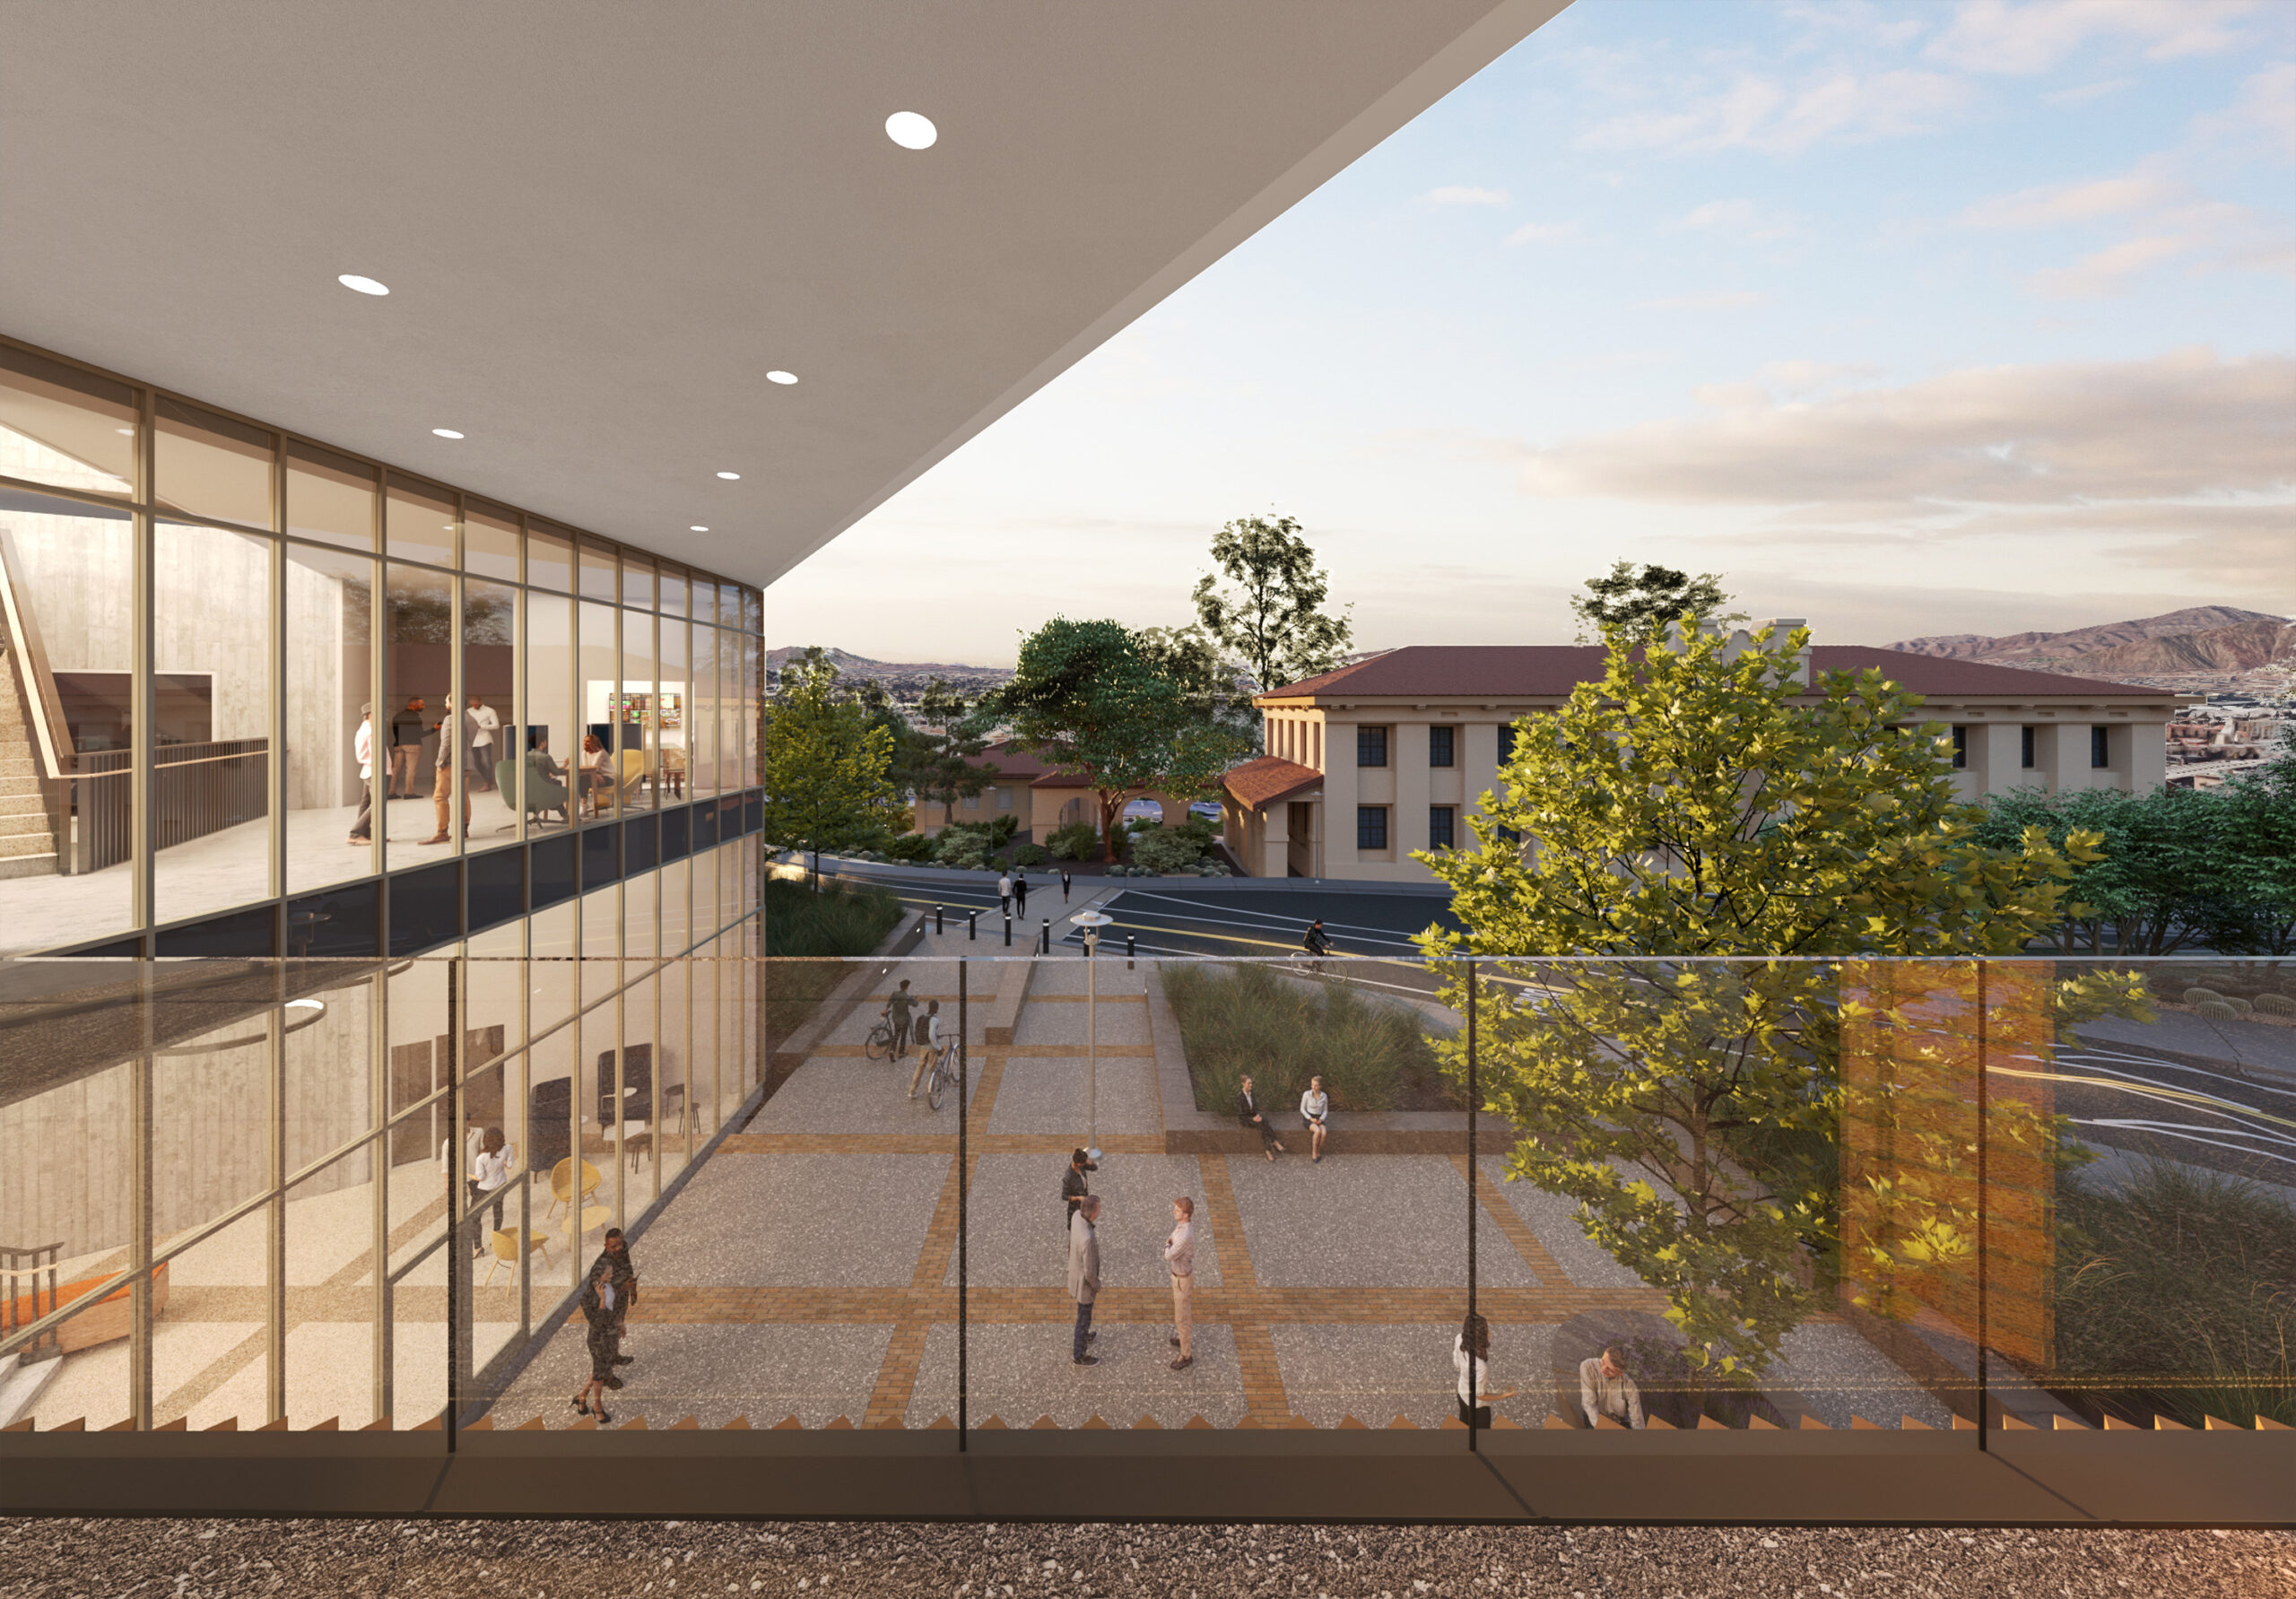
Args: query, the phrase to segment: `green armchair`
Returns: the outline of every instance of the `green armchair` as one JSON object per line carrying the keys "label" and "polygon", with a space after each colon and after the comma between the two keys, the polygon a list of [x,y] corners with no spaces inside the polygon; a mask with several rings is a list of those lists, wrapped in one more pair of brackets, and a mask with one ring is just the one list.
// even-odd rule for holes
{"label": "green armchair", "polygon": [[500,763],[496,769],[497,781],[503,802],[513,813],[523,811],[527,817],[539,818],[544,813],[556,811],[561,821],[570,821],[568,787],[540,769],[541,751],[528,751],[519,761]]}

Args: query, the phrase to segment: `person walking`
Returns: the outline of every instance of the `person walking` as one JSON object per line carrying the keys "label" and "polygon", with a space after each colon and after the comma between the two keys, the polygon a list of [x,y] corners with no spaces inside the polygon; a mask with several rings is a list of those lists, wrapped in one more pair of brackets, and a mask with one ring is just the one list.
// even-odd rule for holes
{"label": "person walking", "polygon": [[1170,1342],[1179,1352],[1169,1364],[1171,1371],[1183,1371],[1192,1365],[1192,1311],[1194,1233],[1192,1219],[1194,1205],[1192,1198],[1183,1195],[1173,1199],[1174,1226],[1165,1243],[1163,1251],[1171,1286],[1175,1331]]}
{"label": "person walking", "polygon": [[1070,870],[1064,867],[1060,873],[1060,879],[1063,893],[1064,905],[1069,902],[1070,892],[1072,884],[1072,877]]}
{"label": "person walking", "polygon": [[1614,1346],[1606,1346],[1598,1356],[1580,1362],[1580,1405],[1589,1428],[1598,1427],[1604,1416],[1628,1429],[1641,1430],[1646,1424],[1637,1384],[1626,1370],[1620,1351]]}
{"label": "person walking", "polygon": [[1319,1075],[1311,1076],[1309,1086],[1301,1096],[1300,1108],[1306,1128],[1311,1136],[1311,1163],[1319,1163],[1326,1137],[1329,1100]]}
{"label": "person walking", "polygon": [[[500,1127],[470,1130],[474,1148],[465,1178],[467,1213],[476,1215],[491,1199],[493,1230],[500,1231],[504,1223],[505,1189],[515,1162],[515,1152]],[[473,1254],[482,1259],[488,1251],[484,1234],[474,1236]],[[448,1151],[442,1150],[442,1163],[450,1164],[445,1158]]]}
{"label": "person walking", "polygon": [[389,760],[390,779],[387,798],[416,798],[416,776],[426,729],[424,699],[417,696],[409,698],[404,708],[393,716],[390,726]]}
{"label": "person walking", "polygon": [[909,993],[910,981],[903,978],[891,995],[881,1014],[890,1026],[891,1032],[891,1058],[897,1061],[905,1056],[911,1026],[911,1014],[917,1001]]}
{"label": "person walking", "polygon": [[932,1065],[943,1043],[939,1013],[939,1000],[928,1001],[925,1013],[915,1024],[914,1034],[919,1048],[918,1063],[913,1073],[908,1098],[914,1100],[928,1070]]}
{"label": "person walking", "polygon": [[1274,1128],[1257,1105],[1254,1091],[1254,1080],[1248,1075],[1241,1079],[1237,1102],[1239,1118],[1246,1126],[1255,1128],[1262,1137],[1264,1152],[1269,1161],[1273,1162],[1276,1153],[1284,1151]]}
{"label": "person walking", "polygon": [[604,1391],[622,1386],[613,1371],[618,1341],[614,1320],[617,1297],[611,1264],[602,1257],[587,1274],[578,1304],[587,1325],[586,1345],[590,1362],[590,1379],[573,1395],[572,1406],[580,1415],[594,1416],[601,1425],[612,1424],[613,1419],[605,1408]]}
{"label": "person walking", "polygon": [[1024,868],[1016,868],[1012,878],[1012,887],[1016,914],[1025,921],[1028,886]]}
{"label": "person walking", "polygon": [[500,717],[479,695],[474,694],[469,697],[470,714],[477,730],[472,743],[472,769],[476,773],[478,791],[492,791],[498,785],[493,772],[499,755],[498,736],[500,727]]}
{"label": "person walking", "polygon": [[1516,1391],[1490,1392],[1487,1387],[1491,1334],[1486,1319],[1478,1314],[1466,1316],[1460,1334],[1455,1342],[1454,1360],[1457,1380],[1457,1413],[1460,1421],[1470,1429],[1489,1429],[1492,1424],[1492,1403],[1516,1396]]}
{"label": "person walking", "polygon": [[1072,1159],[1062,1180],[1063,1218],[1064,1230],[1072,1227],[1083,1200],[1090,1195],[1085,1174],[1097,1170],[1097,1165],[1090,1160],[1087,1150],[1077,1148],[1072,1151]]}
{"label": "person walking", "polygon": [[452,841],[451,819],[455,769],[459,761],[465,773],[461,831],[467,837],[470,817],[470,795],[473,752],[477,726],[467,710],[457,717],[451,695],[443,701],[444,710],[437,727],[438,740],[435,777],[432,795],[436,821],[434,836],[418,842],[426,845],[439,845]]}
{"label": "person walking", "polygon": [[1001,913],[1008,917],[1012,915],[1013,885],[1009,871],[1001,872],[996,882],[996,891],[999,898]]}
{"label": "person walking", "polygon": [[362,846],[371,844],[374,789],[374,731],[372,722],[372,707],[370,701],[361,706],[361,719],[353,737],[353,753],[359,768],[360,791],[358,808],[346,841],[349,845]]}
{"label": "person walking", "polygon": [[1099,1196],[1086,1195],[1080,1203],[1069,1233],[1068,1290],[1076,1306],[1072,1352],[1072,1363],[1080,1366],[1096,1366],[1100,1360],[1087,1349],[1099,1334],[1091,1327],[1094,1303],[1101,1286],[1097,1228],[1102,1207]]}
{"label": "person walking", "polygon": [[[611,1364],[618,1366],[632,1364],[632,1357],[621,1352],[621,1343],[626,1335],[626,1318],[638,1296],[638,1279],[623,1231],[618,1227],[606,1231],[597,1263],[610,1267],[616,1300],[613,1327],[615,1351]],[[619,1377],[608,1382],[609,1387],[621,1387]]]}

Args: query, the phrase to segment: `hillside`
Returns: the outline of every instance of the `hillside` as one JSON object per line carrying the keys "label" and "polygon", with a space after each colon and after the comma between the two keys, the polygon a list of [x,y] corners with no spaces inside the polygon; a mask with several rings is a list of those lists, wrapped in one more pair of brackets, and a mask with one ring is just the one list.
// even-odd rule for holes
{"label": "hillside", "polygon": [[[953,682],[964,680],[1002,681],[1013,675],[1011,668],[947,663],[889,663],[861,656],[832,647],[823,651],[846,676],[889,680],[942,676]],[[803,656],[808,646],[774,647],[768,651],[768,665],[777,671],[791,659]]]}
{"label": "hillside", "polygon": [[2031,632],[1995,637],[1967,634],[1937,635],[1901,641],[1888,647],[1918,654],[2139,682],[2186,691],[2284,692],[2296,672],[2296,621],[2230,606],[2211,605],[2061,632]]}
{"label": "hillside", "polygon": [[[1965,634],[1931,636],[1897,642],[1885,647],[1923,655],[1985,661],[2003,665],[2022,665],[2080,656],[2086,662],[2094,654],[2169,637],[2187,636],[2253,623],[2282,623],[2278,616],[2220,604],[2188,608],[2149,618],[2108,623],[2064,632],[2028,632],[1996,637]],[[2195,669],[2179,666],[2165,670]]]}

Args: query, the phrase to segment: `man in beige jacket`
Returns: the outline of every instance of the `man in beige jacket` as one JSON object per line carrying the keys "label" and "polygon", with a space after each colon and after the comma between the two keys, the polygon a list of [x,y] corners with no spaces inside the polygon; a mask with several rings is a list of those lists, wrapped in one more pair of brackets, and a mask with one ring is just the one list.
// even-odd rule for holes
{"label": "man in beige jacket", "polygon": [[1102,1205],[1099,1196],[1088,1195],[1080,1202],[1069,1230],[1068,1291],[1076,1303],[1072,1360],[1075,1365],[1088,1367],[1099,1364],[1099,1357],[1089,1352],[1088,1344],[1099,1335],[1091,1327],[1093,1303],[1100,1288],[1100,1264],[1096,1227]]}
{"label": "man in beige jacket", "polygon": [[1169,1366],[1176,1372],[1192,1366],[1192,1309],[1194,1235],[1192,1219],[1193,1199],[1181,1195],[1173,1201],[1174,1227],[1164,1247],[1164,1256],[1170,1276],[1174,1314],[1174,1334],[1170,1342],[1179,1352]]}

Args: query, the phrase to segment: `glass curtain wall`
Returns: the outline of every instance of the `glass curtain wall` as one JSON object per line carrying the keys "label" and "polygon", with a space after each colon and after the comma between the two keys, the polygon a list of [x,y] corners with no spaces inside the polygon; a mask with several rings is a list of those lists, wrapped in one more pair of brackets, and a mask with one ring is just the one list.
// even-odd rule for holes
{"label": "glass curtain wall", "polygon": [[[553,840],[707,802],[752,783],[762,600],[752,591],[193,403],[0,341],[0,954],[64,951],[101,954],[351,956],[425,949],[571,893],[580,867],[643,872],[662,857],[658,838]],[[681,815],[670,830],[678,839],[731,836]]]}

